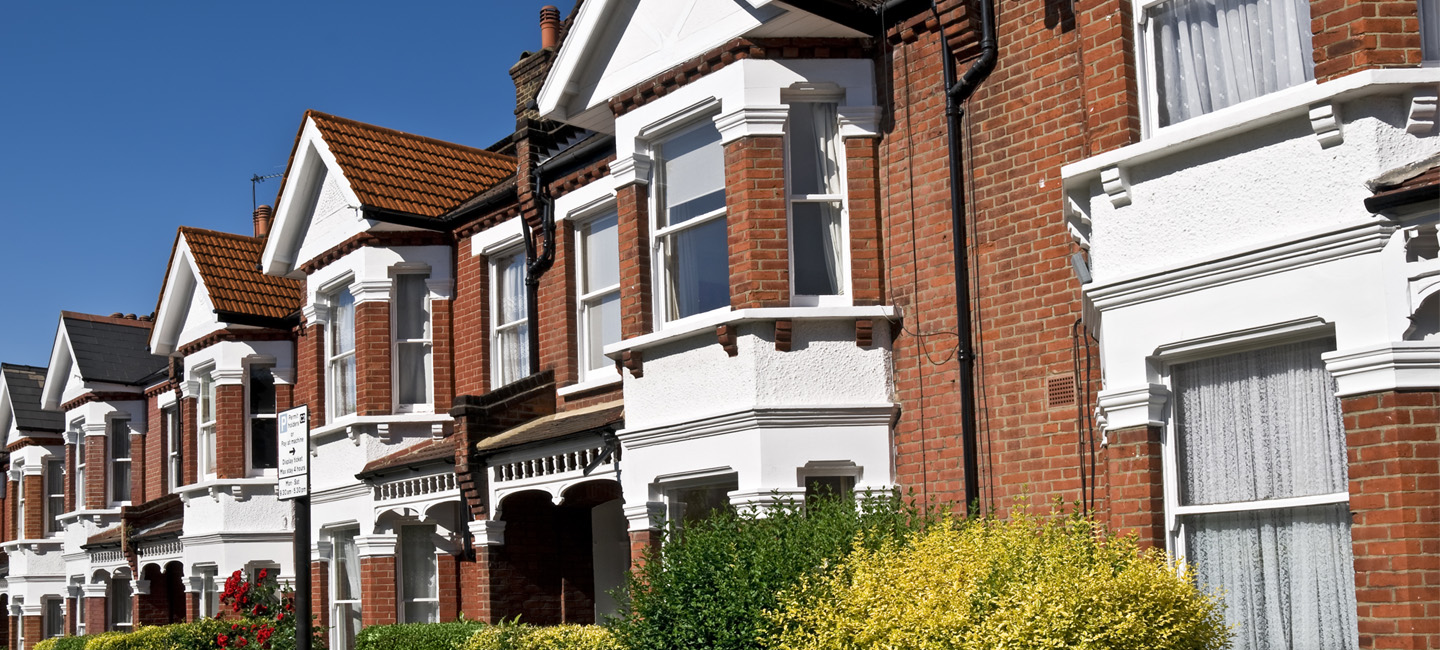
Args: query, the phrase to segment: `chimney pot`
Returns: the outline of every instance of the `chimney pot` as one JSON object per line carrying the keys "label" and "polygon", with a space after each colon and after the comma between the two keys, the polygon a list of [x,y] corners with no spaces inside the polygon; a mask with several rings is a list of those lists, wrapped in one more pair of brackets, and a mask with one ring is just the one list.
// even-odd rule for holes
{"label": "chimney pot", "polygon": [[253,214],[254,228],[254,236],[258,238],[266,238],[270,230],[273,218],[271,206],[266,205],[260,205],[255,209]]}
{"label": "chimney pot", "polygon": [[540,12],[541,44],[542,49],[553,49],[559,44],[560,13],[556,6],[544,6]]}

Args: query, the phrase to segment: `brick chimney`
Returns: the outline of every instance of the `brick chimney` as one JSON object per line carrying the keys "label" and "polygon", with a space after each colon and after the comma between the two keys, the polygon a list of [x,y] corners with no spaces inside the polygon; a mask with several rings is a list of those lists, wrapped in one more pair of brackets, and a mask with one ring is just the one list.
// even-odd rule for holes
{"label": "brick chimney", "polygon": [[557,47],[559,42],[560,14],[558,8],[554,6],[544,6],[540,12],[541,44],[542,49],[552,50]]}
{"label": "brick chimney", "polygon": [[254,236],[258,238],[266,238],[270,230],[273,218],[271,206],[266,205],[260,205],[255,209],[253,214],[254,230]]}

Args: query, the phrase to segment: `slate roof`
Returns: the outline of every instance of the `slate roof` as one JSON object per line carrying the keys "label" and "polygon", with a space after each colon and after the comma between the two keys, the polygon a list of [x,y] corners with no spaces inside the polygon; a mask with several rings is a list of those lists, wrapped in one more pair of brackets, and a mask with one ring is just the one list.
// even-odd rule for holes
{"label": "slate roof", "polygon": [[[309,109],[305,114],[306,120],[313,120],[357,197],[365,206],[393,212],[432,218],[438,218],[465,201],[515,173],[517,164],[514,157],[367,124]],[[301,140],[297,133],[296,148]],[[290,164],[295,163],[293,150]]]}
{"label": "slate roof", "polygon": [[427,440],[407,448],[368,463],[356,477],[362,479],[382,473],[386,470],[424,464],[440,460],[453,459],[456,443],[456,437],[448,437],[437,440]]}
{"label": "slate roof", "polygon": [[265,239],[182,226],[178,231],[187,243],[206,291],[216,309],[220,311],[270,318],[284,318],[302,307],[305,298],[303,281],[284,277],[271,276],[260,271],[259,266],[265,243]]}
{"label": "slate roof", "polygon": [[624,419],[624,403],[613,402],[542,417],[480,441],[476,446],[478,452],[491,452],[526,444],[554,440],[575,434],[612,428]]}
{"label": "slate roof", "polygon": [[141,385],[158,378],[167,368],[167,358],[151,354],[147,349],[152,325],[149,321],[66,312],[62,312],[61,316],[68,339],[82,378],[87,381],[97,381],[133,385]]}
{"label": "slate roof", "polygon": [[58,412],[42,410],[41,405],[46,368],[12,364],[0,364],[0,370],[3,374],[18,429],[22,431],[41,431],[64,432],[63,414]]}

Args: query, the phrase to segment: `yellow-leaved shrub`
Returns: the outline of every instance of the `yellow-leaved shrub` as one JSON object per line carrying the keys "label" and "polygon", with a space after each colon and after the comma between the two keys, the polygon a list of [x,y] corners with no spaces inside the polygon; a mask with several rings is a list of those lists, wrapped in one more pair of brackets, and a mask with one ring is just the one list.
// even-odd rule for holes
{"label": "yellow-leaved shrub", "polygon": [[1110,536],[1104,528],[1082,517],[1036,518],[1022,506],[1008,520],[948,520],[912,535],[903,543],[887,543],[869,550],[861,543],[838,565],[809,578],[780,597],[780,605],[767,613],[776,630],[765,645],[783,650],[913,649],[917,650],[1065,648],[1079,650],[1204,650],[1226,647],[1229,637],[1219,599],[1200,590],[1186,566],[1176,567],[1162,551],[1139,549],[1133,538]]}
{"label": "yellow-leaved shrub", "polygon": [[606,628],[593,625],[580,625],[532,626],[521,624],[510,623],[480,628],[463,645],[462,650],[621,650],[621,646]]}

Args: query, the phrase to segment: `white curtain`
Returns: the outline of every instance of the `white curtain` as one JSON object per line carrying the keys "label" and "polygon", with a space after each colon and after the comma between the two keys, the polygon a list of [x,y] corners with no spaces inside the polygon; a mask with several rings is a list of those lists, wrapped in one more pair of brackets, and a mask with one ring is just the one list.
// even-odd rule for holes
{"label": "white curtain", "polygon": [[406,623],[423,623],[438,622],[438,588],[436,550],[433,540],[434,526],[407,526],[402,529],[401,567],[403,572],[403,606]]}
{"label": "white curtain", "polygon": [[[1348,491],[1346,445],[1334,380],[1325,370],[1320,354],[1334,347],[1330,340],[1285,345],[1175,366],[1181,505],[1230,504],[1258,506],[1271,499],[1340,493]],[[1283,648],[1345,649],[1358,647],[1348,503],[1184,516],[1186,551],[1202,584],[1226,590],[1227,622],[1236,627],[1236,650]]]}
{"label": "white curtain", "polygon": [[1161,126],[1171,124],[1314,79],[1308,0],[1171,0],[1148,10],[1152,22]]}

